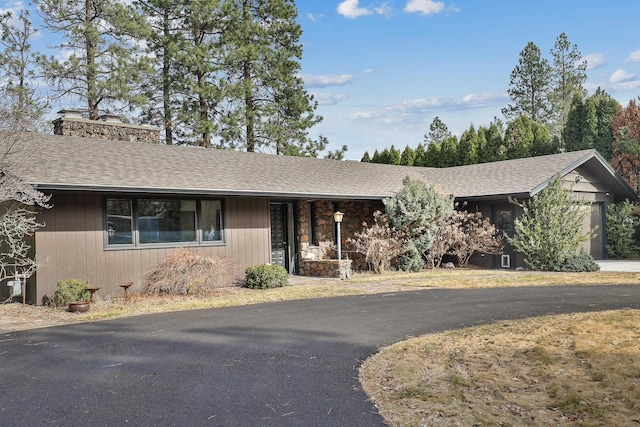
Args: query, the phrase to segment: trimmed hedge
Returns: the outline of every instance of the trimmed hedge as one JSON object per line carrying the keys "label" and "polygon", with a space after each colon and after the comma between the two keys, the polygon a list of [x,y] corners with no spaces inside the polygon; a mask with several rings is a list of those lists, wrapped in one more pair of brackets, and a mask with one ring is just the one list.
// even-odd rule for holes
{"label": "trimmed hedge", "polygon": [[247,267],[245,271],[246,276],[242,286],[247,288],[256,289],[265,289],[283,287],[289,285],[289,280],[288,273],[281,265],[274,265],[265,264],[253,267]]}

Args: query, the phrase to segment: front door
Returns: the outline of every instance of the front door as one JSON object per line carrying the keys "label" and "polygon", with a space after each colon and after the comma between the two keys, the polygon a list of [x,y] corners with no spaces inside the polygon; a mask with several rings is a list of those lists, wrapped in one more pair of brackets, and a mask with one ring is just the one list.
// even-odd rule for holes
{"label": "front door", "polygon": [[[493,223],[498,231],[502,232],[504,236],[513,237],[515,230],[515,210],[513,205],[509,204],[502,205],[494,205],[492,208]],[[505,239],[503,253],[494,258],[494,268],[515,268],[515,251],[511,245]]]}
{"label": "front door", "polygon": [[293,203],[273,203],[270,205],[271,227],[271,263],[283,266],[292,275],[295,271],[295,248],[293,218]]}

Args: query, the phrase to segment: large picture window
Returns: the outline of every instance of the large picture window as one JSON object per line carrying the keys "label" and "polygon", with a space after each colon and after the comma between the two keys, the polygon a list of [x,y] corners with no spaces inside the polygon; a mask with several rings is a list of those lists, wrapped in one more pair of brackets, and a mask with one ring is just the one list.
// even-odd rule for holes
{"label": "large picture window", "polygon": [[222,201],[209,199],[127,198],[107,198],[106,203],[106,238],[107,246],[139,246],[156,245],[163,246],[179,244],[214,244],[223,242],[223,230]]}

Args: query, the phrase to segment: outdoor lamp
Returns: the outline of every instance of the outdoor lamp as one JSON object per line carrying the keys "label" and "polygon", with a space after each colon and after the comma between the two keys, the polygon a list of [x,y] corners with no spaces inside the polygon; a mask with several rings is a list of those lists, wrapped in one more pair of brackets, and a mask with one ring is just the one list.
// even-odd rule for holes
{"label": "outdoor lamp", "polygon": [[333,213],[334,219],[334,220],[337,225],[337,243],[338,261],[341,261],[341,223],[343,219],[344,213],[340,212],[341,211],[337,211]]}

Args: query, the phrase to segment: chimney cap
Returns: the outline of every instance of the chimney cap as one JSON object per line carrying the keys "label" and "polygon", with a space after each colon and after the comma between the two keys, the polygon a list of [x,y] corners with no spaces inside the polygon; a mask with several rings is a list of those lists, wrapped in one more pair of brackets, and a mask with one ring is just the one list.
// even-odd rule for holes
{"label": "chimney cap", "polygon": [[85,112],[84,110],[76,109],[63,109],[57,112],[62,118],[84,118],[84,114]]}
{"label": "chimney cap", "polygon": [[122,123],[121,116],[114,114],[106,113],[99,116],[99,119],[103,121],[108,122]]}

